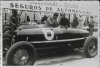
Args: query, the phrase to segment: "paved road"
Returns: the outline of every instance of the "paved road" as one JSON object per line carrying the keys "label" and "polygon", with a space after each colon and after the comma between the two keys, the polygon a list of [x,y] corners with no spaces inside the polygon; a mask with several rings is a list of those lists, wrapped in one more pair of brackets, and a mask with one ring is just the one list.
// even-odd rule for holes
{"label": "paved road", "polygon": [[[55,67],[59,66],[66,67],[99,67],[98,63],[99,65],[99,56],[97,55],[96,57],[92,58],[84,58],[82,54],[82,50],[80,50],[80,51],[76,49],[74,52],[68,53],[64,51],[63,50],[64,53],[61,52],[57,53],[51,53],[43,55],[38,56],[38,58],[35,63],[34,66],[39,66],[46,67],[50,66],[48,67]],[[98,33],[96,32],[95,31],[94,36],[97,36]],[[5,66],[5,61],[3,61],[4,63]]]}
{"label": "paved road", "polygon": [[77,50],[72,53],[70,54],[65,53],[67,54],[63,53],[65,54],[59,53],[59,56],[57,53],[55,57],[55,55],[49,56],[48,54],[47,57],[43,56],[45,57],[41,59],[40,57],[40,59],[36,61],[35,66],[61,66],[66,67],[64,66],[77,67],[85,67],[83,66],[90,67],[98,67],[98,62],[99,64],[98,60],[98,56],[97,56],[93,58],[84,58],[82,55],[81,51],[77,51]]}

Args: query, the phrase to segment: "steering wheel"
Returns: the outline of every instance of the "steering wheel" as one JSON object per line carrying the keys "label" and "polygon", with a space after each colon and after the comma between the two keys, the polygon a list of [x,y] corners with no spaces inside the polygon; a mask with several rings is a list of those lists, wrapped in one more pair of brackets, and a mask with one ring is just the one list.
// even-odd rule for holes
{"label": "steering wheel", "polygon": [[66,24],[65,28],[66,26],[66,29],[69,28]]}

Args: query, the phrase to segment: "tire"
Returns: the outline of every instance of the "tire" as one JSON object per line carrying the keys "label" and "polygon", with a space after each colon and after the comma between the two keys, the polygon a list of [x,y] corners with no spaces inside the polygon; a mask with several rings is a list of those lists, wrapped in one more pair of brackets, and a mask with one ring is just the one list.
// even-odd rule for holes
{"label": "tire", "polygon": [[[91,58],[96,56],[98,52],[98,48],[97,50],[98,47],[97,42],[97,38],[93,36],[89,36],[91,37],[88,37],[85,41],[83,48],[84,57]],[[91,52],[92,50],[92,54]],[[90,50],[91,50],[91,51],[90,52]]]}
{"label": "tire", "polygon": [[[12,46],[7,53],[6,58],[7,65],[11,65],[14,66],[17,65],[15,66],[29,65],[33,65],[35,63],[36,57],[36,50],[34,46],[30,43],[23,41],[16,43],[13,45]],[[17,52],[19,51],[22,53]],[[20,55],[24,54],[23,55],[23,56]],[[24,61],[23,59],[24,57]],[[25,52],[24,53],[24,51],[25,51]],[[19,57],[20,57],[20,58],[19,59]]]}

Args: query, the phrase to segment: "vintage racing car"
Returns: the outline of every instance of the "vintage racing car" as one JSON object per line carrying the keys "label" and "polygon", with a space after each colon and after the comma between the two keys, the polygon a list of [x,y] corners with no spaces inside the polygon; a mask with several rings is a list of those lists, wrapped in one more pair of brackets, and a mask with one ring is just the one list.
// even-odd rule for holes
{"label": "vintage racing car", "polygon": [[89,32],[87,30],[72,28],[64,27],[60,26],[56,27],[46,27],[45,24],[36,24],[32,25],[22,25],[17,28],[17,30],[13,33],[15,34],[14,37],[14,41],[13,41],[14,43],[10,48],[7,53],[6,58],[7,65],[32,65],[34,64],[37,57],[38,51],[38,50],[43,51],[41,50],[46,50],[58,48],[58,49],[64,47],[67,49],[68,48],[72,49],[79,48],[83,48],[83,53],[85,57],[91,58],[95,56],[96,56],[98,51],[97,50],[98,46],[97,48],[97,38],[93,36],[89,36]]}

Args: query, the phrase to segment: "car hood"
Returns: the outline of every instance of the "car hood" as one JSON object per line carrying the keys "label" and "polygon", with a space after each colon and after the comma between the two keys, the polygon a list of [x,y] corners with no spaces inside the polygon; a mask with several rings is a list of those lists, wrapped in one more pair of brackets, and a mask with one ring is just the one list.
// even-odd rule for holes
{"label": "car hood", "polygon": [[89,33],[88,31],[80,29],[68,28],[69,29],[59,28],[49,28],[42,25],[23,25],[25,26],[21,26],[15,31],[17,34],[18,35],[36,35],[43,34],[47,31],[53,32],[55,34],[60,34],[69,33],[70,35],[70,33],[74,34],[78,34]]}
{"label": "car hood", "polygon": [[29,28],[25,27],[25,26],[21,28],[16,30],[15,33],[17,36],[16,35],[16,40],[20,41],[18,40],[22,39],[21,41],[23,40],[24,41],[23,39],[28,39],[27,38],[28,36],[29,41],[36,41],[47,40],[51,40],[56,39],[54,40],[67,39],[81,38],[88,37],[89,36],[89,32],[85,30],[79,29],[69,28],[65,29],[67,28],[55,27],[57,28],[50,27],[46,27],[42,25],[33,25],[31,28],[29,25]]}
{"label": "car hood", "polygon": [[16,35],[32,35],[36,34],[36,35],[40,34],[44,34],[42,33],[46,31],[46,30],[50,30],[52,29],[47,27],[43,24],[40,25],[37,24],[33,25],[22,25],[17,28],[18,29],[14,31],[18,34]]}
{"label": "car hood", "polygon": [[35,35],[44,34],[45,31],[49,30],[50,32],[51,28],[49,27],[47,27],[43,24],[40,25],[36,24],[34,25],[23,25],[19,26],[15,32],[18,34],[16,35]]}

